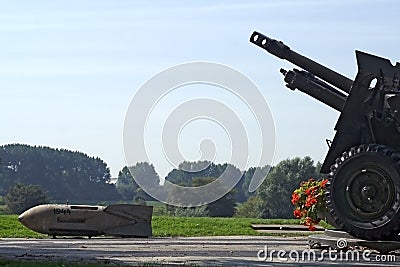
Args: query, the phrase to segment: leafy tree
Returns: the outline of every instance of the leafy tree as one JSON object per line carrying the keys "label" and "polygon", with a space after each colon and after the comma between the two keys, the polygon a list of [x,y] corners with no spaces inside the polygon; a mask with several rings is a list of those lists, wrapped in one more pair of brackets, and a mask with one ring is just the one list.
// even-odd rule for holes
{"label": "leafy tree", "polygon": [[250,193],[249,190],[250,181],[254,178],[255,173],[259,176],[265,177],[271,169],[271,166],[267,165],[262,167],[252,167],[242,173],[234,165],[225,163],[226,164],[215,164],[211,162],[207,161],[200,161],[196,162],[184,162],[180,164],[178,169],[174,169],[167,175],[166,180],[178,185],[187,186],[192,186],[193,180],[196,177],[218,177],[222,175],[226,169],[230,172],[227,174],[234,178],[241,177],[237,184],[234,187],[235,192],[236,202],[245,202],[250,196],[255,194],[255,192]]}
{"label": "leafy tree", "polygon": [[134,199],[136,190],[139,188],[136,182],[133,178],[127,166],[125,166],[120,172],[119,170],[118,178],[116,184],[116,188],[117,190],[124,200],[130,200]]}
{"label": "leafy tree", "polygon": [[[199,161],[195,162],[184,162],[180,164],[178,169],[175,169],[170,172],[165,179],[175,184],[188,187],[200,186],[193,183],[199,178],[210,178],[214,179],[214,180],[222,175],[226,177],[231,177],[236,180],[240,178],[236,185],[231,189],[234,190],[235,202],[242,201],[245,199],[243,192],[242,194],[243,175],[241,171],[233,165],[228,163],[222,164],[215,164],[209,161]],[[176,192],[172,192],[168,195],[172,195]],[[180,197],[178,196],[171,196],[174,197]],[[179,196],[183,198],[185,196]]]}
{"label": "leafy tree", "polygon": [[[217,200],[207,205],[206,211],[207,210],[210,217],[232,217],[235,211],[236,202],[235,195],[236,194],[235,190],[230,190],[232,191],[227,192],[224,196]],[[205,185],[212,182],[217,179],[213,177],[201,177],[193,179],[193,186],[197,187],[200,186]],[[218,183],[211,189],[217,190],[217,186],[223,187],[223,185]]]}
{"label": "leafy tree", "polygon": [[[190,207],[186,208],[178,207],[168,206],[169,213],[174,215],[185,214],[195,214],[204,216],[217,217],[232,217],[235,211],[236,202],[235,195],[235,190],[231,190],[219,199],[209,204],[201,206],[205,208],[199,209],[194,207]],[[197,187],[205,185],[215,181],[217,179],[214,177],[193,177],[189,187]],[[179,202],[180,199],[186,198],[186,197],[176,193],[174,190],[171,190],[169,195],[170,201],[173,197],[174,202],[180,203]],[[221,187],[223,190],[223,184],[216,183],[208,192],[210,194],[214,194],[217,192],[221,191]],[[199,211],[204,211],[203,213]]]}
{"label": "leafy tree", "polygon": [[265,205],[264,201],[263,201],[259,195],[252,195],[252,196],[248,198],[248,200],[239,206],[238,206],[234,216],[236,217],[255,218],[261,218]]}
{"label": "leafy tree", "polygon": [[136,200],[140,199],[147,200],[155,200],[139,186],[134,178],[138,178],[146,183],[146,187],[149,187],[153,190],[158,190],[160,186],[160,181],[159,177],[154,168],[154,166],[146,162],[138,162],[136,165],[129,167],[126,166],[119,172],[116,187],[117,190],[125,200]]}
{"label": "leafy tree", "polygon": [[19,214],[28,209],[34,206],[45,203],[47,202],[47,198],[45,193],[41,189],[39,185],[28,185],[17,183],[12,187],[11,187],[5,198],[5,202],[8,209],[12,214]]}
{"label": "leafy tree", "polygon": [[17,182],[28,184],[35,184],[40,185],[42,189],[48,192],[49,197],[59,201],[104,200],[118,200],[118,196],[114,185],[110,184],[111,178],[109,169],[104,161],[97,157],[90,157],[84,153],[71,151],[63,149],[55,149],[47,147],[16,144],[0,146],[0,156],[2,159],[2,168],[0,168],[0,194],[3,195]]}
{"label": "leafy tree", "polygon": [[262,217],[275,218],[293,218],[293,206],[291,203],[291,195],[294,189],[298,187],[301,181],[307,180],[311,177],[318,178],[322,175],[318,173],[313,161],[310,157],[307,156],[302,159],[297,157],[296,158],[284,160],[278,163],[272,170],[257,191],[257,195],[264,201],[264,208],[262,211]]}
{"label": "leafy tree", "polygon": [[255,175],[261,176],[262,177],[266,177],[269,172],[272,168],[268,165],[267,165],[263,167],[252,167],[248,169],[248,170],[244,172],[240,185],[237,186],[238,187],[240,186],[240,190],[237,190],[239,194],[237,198],[238,202],[245,202],[249,197],[254,195],[256,193],[254,192],[249,193],[249,188],[251,180],[253,179]]}
{"label": "leafy tree", "polygon": [[192,186],[193,178],[196,177],[218,177],[222,173],[219,167],[213,163],[207,161],[187,162],[185,161],[180,164],[177,169],[172,170],[165,179],[175,184],[179,185]]}
{"label": "leafy tree", "polygon": [[171,210],[173,211],[172,215],[180,217],[207,217],[209,216],[209,212],[207,209],[207,205],[202,205],[204,206],[194,207],[176,207],[173,209]]}
{"label": "leafy tree", "polygon": [[147,205],[145,198],[143,195],[141,195],[139,194],[135,196],[133,200],[133,204],[140,205]]}

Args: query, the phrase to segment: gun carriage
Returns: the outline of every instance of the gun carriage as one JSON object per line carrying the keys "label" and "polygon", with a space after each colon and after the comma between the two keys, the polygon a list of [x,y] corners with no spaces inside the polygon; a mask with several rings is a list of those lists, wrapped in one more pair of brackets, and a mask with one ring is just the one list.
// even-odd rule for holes
{"label": "gun carriage", "polygon": [[360,51],[355,51],[358,68],[358,72],[354,81],[292,50],[282,42],[270,38],[258,32],[254,32],[250,38],[250,42],[278,57],[297,65],[301,70],[295,69],[288,71],[281,69],[287,87],[293,90],[298,89],[341,113],[335,127],[336,132],[333,141],[329,143],[329,149],[321,169],[321,173],[328,174],[329,181],[327,185],[326,199],[329,211],[338,226],[347,232],[356,237],[368,240],[392,240],[397,239],[400,229],[400,88],[399,84],[400,64],[392,65],[388,59],[383,58]]}

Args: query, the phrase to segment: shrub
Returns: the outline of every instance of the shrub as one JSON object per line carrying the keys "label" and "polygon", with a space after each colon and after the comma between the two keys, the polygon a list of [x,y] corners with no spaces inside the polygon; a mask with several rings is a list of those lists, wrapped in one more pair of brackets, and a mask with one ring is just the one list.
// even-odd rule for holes
{"label": "shrub", "polygon": [[255,218],[261,218],[263,213],[264,203],[260,196],[256,195],[248,198],[248,200],[239,206],[237,207],[236,212],[234,216],[236,217]]}
{"label": "shrub", "polygon": [[176,207],[174,215],[180,217],[208,217],[209,215],[208,208],[207,210],[207,205],[202,205],[204,206],[196,207],[192,207],[186,208],[180,207]]}
{"label": "shrub", "polygon": [[5,202],[7,207],[11,214],[19,214],[28,209],[34,206],[47,202],[47,198],[45,194],[41,189],[39,185],[27,185],[18,183],[11,187],[5,198]]}

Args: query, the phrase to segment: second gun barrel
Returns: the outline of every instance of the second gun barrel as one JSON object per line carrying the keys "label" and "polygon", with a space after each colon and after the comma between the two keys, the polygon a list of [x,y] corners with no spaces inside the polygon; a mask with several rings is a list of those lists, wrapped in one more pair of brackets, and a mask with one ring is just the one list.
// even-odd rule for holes
{"label": "second gun barrel", "polygon": [[350,79],[341,74],[334,71],[306,57],[299,54],[292,50],[286,45],[283,42],[272,39],[256,31],[254,31],[250,38],[250,42],[251,42],[262,48],[272,54],[282,59],[288,60],[290,62],[298,66],[311,73],[332,85],[345,92],[349,93],[353,84],[353,80]]}

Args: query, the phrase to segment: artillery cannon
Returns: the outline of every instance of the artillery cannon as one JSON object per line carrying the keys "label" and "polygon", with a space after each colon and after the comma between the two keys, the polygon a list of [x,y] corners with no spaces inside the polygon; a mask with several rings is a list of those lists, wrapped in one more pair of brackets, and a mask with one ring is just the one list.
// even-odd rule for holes
{"label": "artillery cannon", "polygon": [[329,211],[338,226],[347,232],[356,237],[368,240],[398,240],[398,235],[400,231],[400,82],[400,64],[392,65],[389,60],[359,51],[355,51],[358,68],[358,72],[354,81],[312,60],[297,53],[281,42],[267,37],[260,33],[254,31],[249,41],[281,59],[285,59],[303,69],[299,70],[295,69],[288,71],[281,69],[287,87],[293,90],[297,89],[333,108],[341,113],[335,127],[336,133],[332,142],[328,143],[329,149],[321,169],[321,173],[328,174],[329,181],[327,185],[326,200]]}

